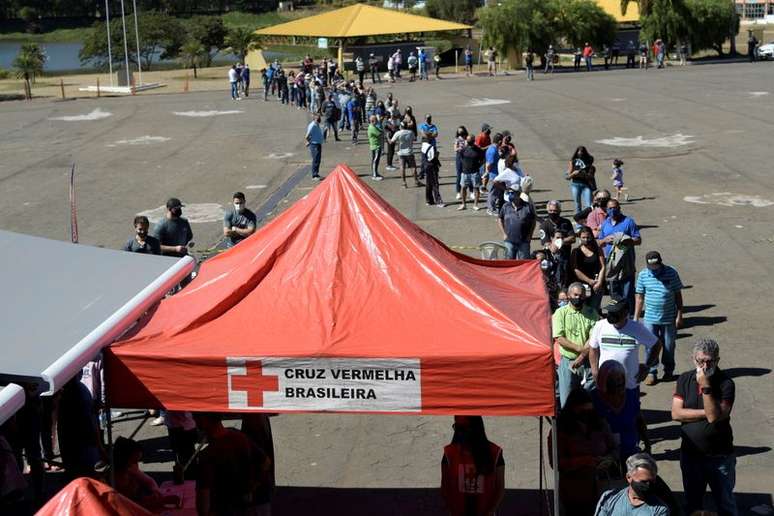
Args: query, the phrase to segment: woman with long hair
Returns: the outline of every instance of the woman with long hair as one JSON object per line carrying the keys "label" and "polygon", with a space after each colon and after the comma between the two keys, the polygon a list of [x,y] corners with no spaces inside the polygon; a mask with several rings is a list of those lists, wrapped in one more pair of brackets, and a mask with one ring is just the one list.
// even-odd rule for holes
{"label": "woman with long hair", "polygon": [[567,177],[569,179],[571,192],[575,205],[575,213],[578,213],[586,207],[592,206],[592,193],[596,188],[594,158],[584,146],[579,146],[573,154],[568,164]]}
{"label": "woman with long hair", "polygon": [[604,291],[606,265],[604,255],[594,236],[593,231],[587,226],[582,226],[578,232],[580,245],[571,251],[570,262],[570,270],[576,281],[582,282],[589,286],[592,294],[587,302],[599,312]]}
{"label": "woman with long hair", "polygon": [[504,497],[504,462],[501,448],[487,439],[482,416],[454,416],[454,435],[451,443],[445,447],[442,462],[442,480],[441,489],[444,500],[451,516],[489,516],[494,514]]}

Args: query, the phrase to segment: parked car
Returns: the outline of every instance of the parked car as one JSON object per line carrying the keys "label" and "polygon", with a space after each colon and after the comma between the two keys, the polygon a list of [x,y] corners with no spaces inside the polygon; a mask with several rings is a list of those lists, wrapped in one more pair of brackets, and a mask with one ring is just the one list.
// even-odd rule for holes
{"label": "parked car", "polygon": [[760,45],[757,52],[759,59],[774,59],[774,41],[769,43]]}

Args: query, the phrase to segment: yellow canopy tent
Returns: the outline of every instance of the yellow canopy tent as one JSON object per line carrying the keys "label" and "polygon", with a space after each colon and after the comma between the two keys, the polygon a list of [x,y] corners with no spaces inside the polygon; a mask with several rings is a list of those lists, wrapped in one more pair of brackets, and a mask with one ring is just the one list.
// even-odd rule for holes
{"label": "yellow canopy tent", "polygon": [[640,17],[639,9],[636,2],[629,2],[625,16],[621,10],[621,0],[596,0],[598,5],[609,14],[615,18],[618,23],[625,23],[638,22]]}
{"label": "yellow canopy tent", "polygon": [[254,33],[264,36],[273,36],[322,37],[339,39],[339,65],[342,60],[342,40],[351,38],[395,34],[436,32],[440,31],[471,30],[472,26],[410,14],[390,9],[386,9],[363,4],[357,4],[347,7],[258,30]]}

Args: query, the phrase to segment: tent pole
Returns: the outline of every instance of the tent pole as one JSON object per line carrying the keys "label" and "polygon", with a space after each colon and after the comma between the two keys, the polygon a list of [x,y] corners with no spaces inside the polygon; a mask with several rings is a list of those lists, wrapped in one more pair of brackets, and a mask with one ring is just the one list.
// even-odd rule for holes
{"label": "tent pole", "polygon": [[539,511],[539,515],[543,516],[544,512],[544,499],[543,476],[543,417],[539,415],[539,494],[538,492],[539,498],[538,502],[540,507]]}
{"label": "tent pole", "polygon": [[124,44],[126,75],[127,86],[130,86],[131,82],[130,74],[131,72],[129,68],[128,49],[126,28],[125,15],[124,0],[121,0],[121,7],[122,19]]}
{"label": "tent pole", "polygon": [[344,71],[343,62],[343,40],[342,38],[339,42],[337,61],[338,61],[338,68],[341,72],[342,70],[342,76]]}
{"label": "tent pole", "polygon": [[555,410],[555,414],[551,421],[552,429],[552,453],[554,468],[554,479],[553,502],[553,509],[552,514],[555,516],[560,516],[559,501],[559,472],[558,449],[557,426],[556,408]]}
{"label": "tent pole", "polygon": [[106,417],[106,427],[108,443],[108,452],[109,474],[108,482],[111,487],[115,487],[114,468],[114,451],[113,446],[112,423],[111,407],[106,403],[104,408]]}
{"label": "tent pole", "polygon": [[136,0],[133,0],[133,5],[135,29],[135,33],[137,54],[137,60],[139,79],[139,84],[142,85],[143,83],[142,78],[142,74],[141,59],[139,38],[138,25],[137,11]]}
{"label": "tent pole", "polygon": [[110,21],[108,0],[105,0],[106,18],[107,37],[108,55],[109,72],[110,82],[111,87],[113,87],[113,78],[112,55],[111,39],[110,28]]}

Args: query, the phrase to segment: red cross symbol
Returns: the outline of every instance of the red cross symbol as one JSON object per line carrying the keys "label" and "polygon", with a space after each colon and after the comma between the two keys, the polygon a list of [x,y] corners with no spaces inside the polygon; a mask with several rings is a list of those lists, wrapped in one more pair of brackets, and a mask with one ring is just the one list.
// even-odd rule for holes
{"label": "red cross symbol", "polygon": [[278,390],[278,378],[275,376],[264,376],[262,372],[262,366],[261,361],[257,360],[251,361],[245,361],[246,375],[231,375],[231,390],[242,391],[247,392],[247,405],[250,407],[263,407],[263,392],[270,392]]}

